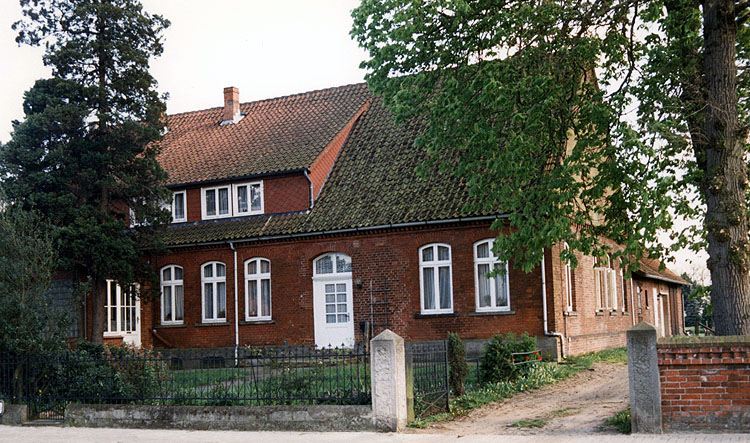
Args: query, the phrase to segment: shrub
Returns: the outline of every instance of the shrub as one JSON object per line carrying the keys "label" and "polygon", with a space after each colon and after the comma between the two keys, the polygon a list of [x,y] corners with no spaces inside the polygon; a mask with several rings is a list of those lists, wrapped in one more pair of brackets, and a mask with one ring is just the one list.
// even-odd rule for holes
{"label": "shrub", "polygon": [[606,425],[616,427],[619,432],[625,434],[631,434],[631,425],[630,406],[628,408],[622,411],[618,412],[615,416],[608,418],[605,422]]}
{"label": "shrub", "polygon": [[527,356],[523,356],[521,362],[517,362],[513,354],[526,352],[530,353],[536,350],[537,346],[536,337],[531,337],[525,332],[519,339],[513,333],[509,333],[505,336],[499,335],[494,335],[485,348],[484,353],[480,361],[481,377],[483,383],[494,383],[513,380],[528,374],[534,364],[516,364],[527,360],[527,357],[532,358],[534,354]]}
{"label": "shrub", "polygon": [[449,375],[450,386],[455,396],[460,396],[464,394],[465,390],[465,383],[469,370],[466,360],[466,353],[464,345],[458,334],[450,332],[447,337],[448,345],[448,356],[450,372]]}

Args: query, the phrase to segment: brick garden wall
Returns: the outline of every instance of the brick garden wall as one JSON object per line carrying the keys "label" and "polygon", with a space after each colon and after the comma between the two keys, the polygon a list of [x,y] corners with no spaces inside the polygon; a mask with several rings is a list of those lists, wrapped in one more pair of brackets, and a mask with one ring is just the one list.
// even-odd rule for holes
{"label": "brick garden wall", "polygon": [[736,336],[732,337],[700,337],[661,339],[657,348],[662,400],[663,427],[667,430],[713,430],[750,431],[750,336]]}

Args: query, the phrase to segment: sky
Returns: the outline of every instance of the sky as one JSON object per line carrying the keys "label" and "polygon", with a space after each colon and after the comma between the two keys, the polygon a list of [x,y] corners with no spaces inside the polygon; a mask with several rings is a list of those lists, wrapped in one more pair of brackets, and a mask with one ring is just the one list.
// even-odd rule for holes
{"label": "sky", "polygon": [[[358,67],[367,54],[350,38],[351,10],[358,5],[359,0],[142,0],[145,10],[154,14],[161,14],[171,21],[171,26],[166,30],[163,56],[152,61],[151,72],[159,83],[160,92],[168,93],[167,112],[171,114],[223,106],[223,87],[234,86],[239,89],[241,102],[245,102],[354,83],[363,82],[365,72]],[[17,46],[11,24],[21,18],[21,10],[17,0],[0,0],[0,143],[10,140],[11,121],[23,119],[22,105],[24,92],[32,87],[35,80],[49,76],[51,71],[42,64],[42,48]],[[677,261],[669,267],[679,273],[686,272],[708,282],[705,258],[688,251],[681,251],[676,254]]]}

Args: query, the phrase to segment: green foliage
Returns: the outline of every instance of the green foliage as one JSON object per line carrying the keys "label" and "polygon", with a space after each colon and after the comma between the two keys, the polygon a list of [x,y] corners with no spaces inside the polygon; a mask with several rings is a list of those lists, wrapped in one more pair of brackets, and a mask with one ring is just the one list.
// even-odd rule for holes
{"label": "green foliage", "polygon": [[615,416],[608,418],[605,422],[606,425],[616,427],[619,432],[623,434],[631,434],[631,425],[630,406],[628,408],[622,411],[618,412]]}
{"label": "green foliage", "polygon": [[[529,374],[534,364],[526,363],[538,357],[531,353],[536,350],[537,346],[536,338],[525,333],[517,339],[514,333],[509,333],[504,336],[500,335],[494,335],[485,348],[480,364],[482,383],[495,383],[503,381],[512,381]],[[514,356],[513,353],[529,353],[525,355]]]}
{"label": "green foliage", "polygon": [[[492,225],[499,233],[494,249],[500,259],[527,271],[539,265],[542,250],[566,241],[572,251],[600,257],[609,250],[613,258],[625,260],[629,272],[637,270],[642,257],[669,258],[674,251],[687,246],[700,251],[712,240],[710,265],[728,269],[713,273],[714,288],[721,288],[723,328],[740,334],[750,329],[747,231],[748,227],[747,194],[747,167],[742,157],[746,154],[750,76],[746,68],[750,52],[750,25],[746,21],[747,5],[727,0],[705,3],[688,0],[603,1],[511,0],[502,2],[460,1],[363,0],[353,11],[352,35],[370,55],[362,63],[368,84],[384,100],[399,121],[420,120],[429,127],[416,142],[430,153],[422,172],[436,166],[464,180],[472,200],[469,209],[505,215]],[[676,216],[698,221],[672,232]],[[562,251],[559,258],[576,266],[574,253]],[[601,237],[607,237],[620,246],[602,243]],[[717,26],[703,26],[710,19]]]}
{"label": "green foliage", "polygon": [[48,226],[36,214],[12,205],[0,210],[0,319],[0,355],[10,360],[30,354],[45,355],[55,353],[66,346],[65,340],[69,319],[53,307],[47,291],[56,261]]}
{"label": "green foliage", "polygon": [[449,380],[452,391],[454,395],[459,396],[463,395],[465,391],[465,384],[469,371],[468,365],[466,361],[466,353],[464,343],[456,333],[448,333],[448,349],[447,347],[449,367],[450,369],[449,376]]}
{"label": "green foliage", "polygon": [[711,286],[702,285],[693,281],[686,273],[681,276],[690,283],[682,286],[683,302],[683,307],[685,315],[685,326],[696,327],[699,322],[703,325],[713,327],[713,320],[712,316],[713,312],[711,301]]}
{"label": "green foliage", "polygon": [[[81,276],[94,280],[94,288],[103,299],[104,279],[110,278],[125,284],[136,281],[145,282],[157,278],[148,265],[139,259],[139,251],[159,249],[158,231],[169,219],[169,214],[161,208],[162,201],[169,201],[169,193],[163,186],[167,176],[156,160],[163,126],[164,98],[156,92],[156,80],[148,73],[149,59],[162,53],[162,33],[170,23],[161,17],[146,14],[137,0],[83,1],[61,0],[20,0],[25,18],[14,24],[19,44],[45,45],[44,63],[52,68],[52,78],[40,80],[24,96],[24,122],[14,122],[12,140],[0,148],[0,173],[4,179],[2,185],[9,201],[39,211],[51,224],[50,230],[63,269],[76,269]],[[136,218],[147,222],[149,227],[127,232],[128,207],[133,210]],[[97,332],[103,323],[94,325]]]}

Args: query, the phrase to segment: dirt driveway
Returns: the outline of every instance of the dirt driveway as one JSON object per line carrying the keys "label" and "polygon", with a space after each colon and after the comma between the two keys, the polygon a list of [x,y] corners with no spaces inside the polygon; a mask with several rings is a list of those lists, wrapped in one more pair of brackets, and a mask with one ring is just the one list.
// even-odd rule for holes
{"label": "dirt driveway", "polygon": [[[613,428],[602,429],[604,421],[619,411],[625,409],[629,403],[627,366],[622,364],[606,363],[596,363],[591,369],[582,371],[568,379],[539,389],[517,394],[512,398],[488,405],[454,421],[434,424],[425,429],[415,429],[410,432],[452,434],[460,436],[474,434],[509,434],[524,435],[547,434],[612,433],[617,432]],[[519,426],[522,421],[535,423],[538,427]]]}

